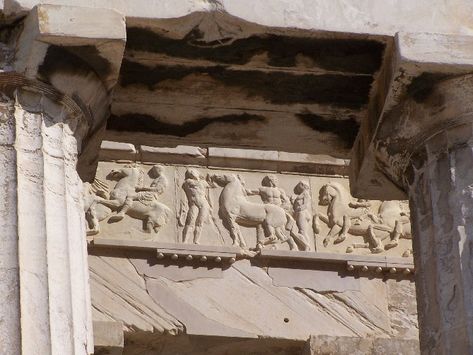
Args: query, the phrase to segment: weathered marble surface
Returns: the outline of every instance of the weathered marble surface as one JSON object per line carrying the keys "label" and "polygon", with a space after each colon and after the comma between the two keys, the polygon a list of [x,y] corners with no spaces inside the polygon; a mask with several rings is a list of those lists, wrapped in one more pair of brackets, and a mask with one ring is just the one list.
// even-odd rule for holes
{"label": "weathered marble surface", "polygon": [[[356,0],[330,1],[325,0],[289,2],[285,0],[274,1],[270,4],[264,1],[251,1],[247,0],[235,2],[229,0],[183,1],[163,1],[150,3],[145,0],[138,0],[131,2],[116,0],[49,0],[48,3],[103,8],[112,8],[126,15],[129,19],[146,18],[170,18],[183,16],[192,12],[205,12],[215,10],[225,11],[233,15],[268,26],[295,27],[327,31],[336,31],[378,34],[393,34],[400,30],[422,32],[457,33],[471,33],[471,5],[468,1],[462,0],[447,1],[443,0],[418,0],[414,2],[408,2],[400,0],[388,1],[369,0],[360,2]],[[35,0],[5,0],[0,3],[0,8],[7,15],[19,16],[41,1]]]}
{"label": "weathered marble surface", "polygon": [[[120,239],[153,240],[165,243],[198,243],[204,245],[236,245],[245,248],[270,248],[363,254],[380,253],[384,255],[401,256],[411,248],[407,206],[404,202],[357,201],[349,196],[347,178],[243,171],[173,165],[100,162],[96,179],[86,194],[86,206],[89,225],[89,234],[107,238]],[[232,236],[232,225],[241,231],[241,241],[237,232]],[[272,219],[279,214],[283,217],[282,225]],[[247,212],[233,212],[232,208],[248,208]],[[264,212],[266,217],[258,217],[258,211]],[[238,202],[231,199],[240,196]],[[264,228],[268,224],[269,231]]]}
{"label": "weathered marble surface", "polygon": [[83,208],[81,203],[82,183],[76,170],[78,143],[82,137],[79,132],[86,122],[78,106],[65,99],[57,101],[58,93],[52,89],[14,74],[2,73],[0,77],[0,89],[7,93],[6,85],[18,85],[12,98],[3,93],[0,103],[0,193],[2,198],[0,232],[1,236],[0,269],[0,291],[3,300],[0,310],[0,354],[40,353],[47,354],[75,353],[83,355],[92,353],[93,349],[91,316]]}
{"label": "weathered marble surface", "polygon": [[[218,347],[219,342],[215,340],[206,343],[205,338],[216,336],[222,339],[222,350],[226,343],[240,338],[242,349],[257,349],[266,355],[273,348],[260,339],[281,341],[278,347],[282,354],[301,353],[305,341],[312,335],[316,336],[396,339],[410,339],[416,344],[417,332],[413,281],[394,279],[387,282],[381,279],[356,278],[341,272],[313,272],[314,282],[309,286],[305,280],[304,269],[292,268],[292,286],[278,286],[275,277],[281,270],[271,266],[267,269],[254,265],[247,260],[238,261],[218,274],[205,267],[182,266],[175,274],[186,273],[186,279],[176,280],[167,269],[167,264],[138,253],[124,252],[111,255],[95,252],[89,258],[94,321],[122,321],[125,333],[125,354],[144,354],[146,349],[159,349],[165,354],[170,354],[187,343],[188,336],[194,337],[193,350]],[[170,333],[177,337],[162,336]],[[185,353],[193,353],[188,349]]]}
{"label": "weathered marble surface", "polygon": [[419,348],[418,341],[413,339],[408,340],[400,339],[367,338],[347,337],[312,336],[309,340],[304,349],[303,355],[334,354],[342,354],[363,355],[367,354],[374,355],[389,355],[393,354],[412,355],[419,353]]}
{"label": "weathered marble surface", "polygon": [[472,37],[417,34],[399,34],[396,38],[392,67],[384,73],[386,86],[378,99],[380,110],[373,109],[371,114],[362,125],[351,163],[353,190],[358,197],[375,198],[382,195],[397,198],[400,192],[408,195],[412,209],[412,227],[414,256],[416,260],[416,276],[420,332],[420,346],[423,354],[442,353],[473,353],[473,308],[471,252],[471,241],[473,234],[471,229],[472,191],[473,176],[471,166],[472,159],[473,83],[471,53]]}

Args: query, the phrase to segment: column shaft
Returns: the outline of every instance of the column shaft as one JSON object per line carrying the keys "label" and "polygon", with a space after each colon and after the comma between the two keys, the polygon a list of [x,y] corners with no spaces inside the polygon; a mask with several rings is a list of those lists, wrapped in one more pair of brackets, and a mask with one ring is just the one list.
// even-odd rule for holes
{"label": "column shaft", "polygon": [[6,296],[0,308],[0,354],[85,354],[92,353],[90,305],[84,221],[81,194],[82,184],[76,171],[77,155],[77,142],[74,131],[79,119],[69,108],[51,100],[40,92],[18,89],[11,99],[3,98],[0,107],[0,187],[4,203],[0,206],[2,243],[0,254],[0,290]]}
{"label": "column shaft", "polygon": [[470,123],[456,128],[446,130],[427,141],[411,167],[409,191],[413,229],[414,254],[416,266],[416,282],[420,332],[421,350],[423,354],[473,354],[473,165],[473,141],[470,141],[473,131]]}

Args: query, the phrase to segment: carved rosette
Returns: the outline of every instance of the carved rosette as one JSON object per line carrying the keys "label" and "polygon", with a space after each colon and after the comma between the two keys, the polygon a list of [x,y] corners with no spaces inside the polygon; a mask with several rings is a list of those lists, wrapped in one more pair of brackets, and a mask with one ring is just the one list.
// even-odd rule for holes
{"label": "carved rosette", "polygon": [[8,349],[10,353],[40,354],[85,354],[93,351],[93,342],[91,336],[91,318],[84,219],[82,201],[82,183],[76,170],[79,145],[88,126],[86,118],[75,102],[49,86],[25,79],[20,75],[12,73],[1,73],[0,78],[1,97],[0,105],[0,189],[3,202],[0,206],[1,223],[0,274],[0,292],[3,296],[3,303],[0,309],[0,320],[1,348]]}

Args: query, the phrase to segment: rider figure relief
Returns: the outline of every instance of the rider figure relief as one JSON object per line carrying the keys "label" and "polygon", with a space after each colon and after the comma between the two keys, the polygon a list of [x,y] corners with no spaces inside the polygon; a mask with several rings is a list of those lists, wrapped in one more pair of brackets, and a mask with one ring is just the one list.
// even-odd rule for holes
{"label": "rider figure relief", "polygon": [[158,196],[162,194],[168,185],[167,178],[163,175],[164,171],[163,166],[159,165],[155,165],[150,169],[149,174],[153,179],[149,187],[135,187],[135,191],[130,191],[127,195],[125,200],[123,204],[116,215],[112,216],[109,220],[112,222],[116,222],[122,220],[126,214],[133,204],[133,201],[139,201],[143,202],[148,201],[157,200]]}
{"label": "rider figure relief", "polygon": [[[286,210],[288,209],[289,198],[283,189],[277,186],[278,184],[278,179],[276,175],[271,174],[264,177],[261,182],[262,186],[257,189],[245,189],[245,193],[250,196],[253,195],[259,195],[263,203],[267,204],[271,204],[282,207]],[[256,234],[257,242],[262,244],[276,241],[277,239],[265,241],[265,237],[263,229],[261,225],[257,226]]]}
{"label": "rider figure relief", "polygon": [[134,164],[122,166],[120,169],[114,169],[107,175],[107,179],[117,181],[107,198],[105,191],[100,196],[94,195],[94,190],[100,191],[105,189],[97,178],[93,185],[86,186],[85,194],[86,212],[90,215],[88,219],[89,225],[92,229],[89,234],[97,234],[100,229],[99,222],[108,218],[108,222],[115,222],[123,219],[125,213],[132,218],[143,221],[143,231],[147,233],[153,232],[158,233],[161,228],[169,222],[171,215],[171,210],[165,205],[158,201],[158,196],[163,193],[168,184],[167,180],[164,175],[164,171],[162,166],[158,165],[153,166],[149,171],[149,176],[153,179],[149,187],[143,187],[144,171],[138,166]]}
{"label": "rider figure relief", "polygon": [[271,174],[264,177],[261,182],[262,186],[261,188],[251,190],[247,189],[246,191],[248,195],[259,195],[264,203],[268,203],[280,206],[287,210],[289,207],[289,199],[286,193],[282,188],[278,187],[278,180],[277,176]]}
{"label": "rider figure relief", "polygon": [[[188,208],[183,231],[183,243],[188,243],[190,238],[189,235],[189,230],[193,228],[193,243],[198,245],[201,236],[203,224],[208,221],[210,214],[210,205],[207,196],[207,190],[210,186],[206,181],[202,179],[198,171],[192,168],[188,168],[185,173],[185,180],[182,186],[187,198],[188,204]],[[183,210],[180,214],[184,214]]]}

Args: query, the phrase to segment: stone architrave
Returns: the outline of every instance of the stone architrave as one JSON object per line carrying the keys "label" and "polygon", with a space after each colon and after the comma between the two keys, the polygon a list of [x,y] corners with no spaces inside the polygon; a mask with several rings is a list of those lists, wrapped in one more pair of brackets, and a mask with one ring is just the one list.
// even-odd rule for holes
{"label": "stone architrave", "polygon": [[473,43],[472,39],[433,35],[418,35],[402,34],[396,38],[396,62],[392,70],[391,83],[383,112],[377,119],[376,128],[369,136],[364,129],[359,137],[352,168],[352,190],[359,196],[366,198],[375,198],[381,194],[384,186],[384,196],[388,198],[398,198],[398,191],[403,191],[409,195],[412,227],[421,351],[424,354],[473,354],[473,274],[472,253],[473,227],[473,80],[471,60],[461,54],[465,48]]}

